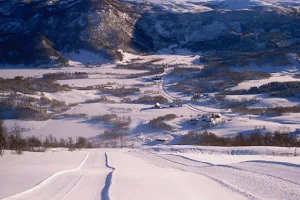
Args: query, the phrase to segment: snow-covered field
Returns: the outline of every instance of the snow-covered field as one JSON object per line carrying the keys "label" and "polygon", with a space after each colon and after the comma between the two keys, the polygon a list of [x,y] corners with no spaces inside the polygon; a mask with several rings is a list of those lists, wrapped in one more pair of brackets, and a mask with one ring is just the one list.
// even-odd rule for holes
{"label": "snow-covered field", "polygon": [[[26,152],[22,155],[16,155],[6,151],[4,155],[0,160],[0,199],[4,200],[13,199],[38,199],[62,199],[66,200],[89,199],[120,199],[124,200],[157,199],[226,199],[230,199],[289,200],[300,199],[300,161],[299,157],[266,156],[264,153],[273,151],[292,152],[286,148],[258,147],[244,147],[228,148],[183,146],[179,147],[174,146],[168,147],[156,146],[138,150],[130,149],[96,149],[68,152],[62,149],[56,149],[43,153],[32,153]],[[229,151],[233,155],[227,155]]]}
{"label": "snow-covered field", "polygon": [[[200,71],[204,66],[199,62],[202,56],[195,56],[190,52],[183,50],[177,54],[171,54],[164,50],[155,55],[135,55],[123,52],[124,57],[121,64],[136,63],[140,64],[152,62],[156,65],[166,66],[164,73],[160,74],[162,80],[151,80],[156,75],[146,76],[138,75],[137,78],[125,78],[129,75],[148,73],[148,70],[130,69],[121,69],[116,67],[118,63],[104,64],[98,67],[88,68],[80,66],[58,69],[1,69],[0,73],[2,78],[13,78],[14,76],[35,77],[40,78],[44,73],[65,72],[88,72],[88,78],[82,79],[57,80],[58,84],[65,84],[71,87],[80,87],[100,85],[105,85],[114,88],[126,87],[140,89],[139,94],[125,96],[134,100],[140,97],[160,95],[168,99],[170,103],[177,98],[183,101],[183,107],[158,109],[153,109],[151,104],[123,103],[124,97],[119,97],[108,94],[103,94],[99,90],[90,88],[85,90],[74,88],[70,91],[49,93],[44,91],[43,95],[48,98],[63,101],[67,104],[78,104],[63,113],[71,116],[66,118],[62,117],[44,121],[38,121],[6,120],[5,123],[9,130],[16,122],[24,129],[23,136],[29,136],[33,135],[42,138],[50,134],[58,138],[65,137],[71,137],[75,138],[82,136],[89,138],[93,138],[111,127],[103,123],[91,120],[93,116],[108,114],[116,114],[120,117],[131,117],[131,123],[128,130],[129,135],[137,137],[146,144],[160,138],[174,139],[191,131],[200,131],[204,125],[206,130],[221,136],[233,136],[239,133],[249,134],[253,132],[256,127],[264,127],[269,131],[276,131],[283,127],[291,131],[299,128],[300,117],[299,113],[289,114],[273,117],[246,115],[231,112],[231,110],[221,109],[211,93],[209,98],[192,102],[191,97],[170,89],[172,85],[181,79],[171,75],[173,69],[172,65],[176,64],[182,68],[193,68]],[[270,73],[271,77],[267,79],[245,81],[229,89],[245,89],[276,81],[283,82],[300,80],[292,76],[300,71],[300,67],[294,54],[286,55],[291,63],[286,66],[258,66],[254,64],[244,67],[231,67],[231,71],[258,71]],[[247,99],[256,99],[255,103],[248,107],[252,108],[290,107],[299,105],[299,99],[295,97],[291,98],[275,98],[263,93],[254,95],[226,95],[225,100],[240,101]],[[202,122],[192,126],[189,122],[191,118],[198,118],[202,115],[210,113],[222,113],[222,124],[215,123],[208,127],[209,124]],[[150,120],[169,114],[176,114],[176,119],[165,122],[173,127],[172,131],[152,128],[149,124]],[[108,102],[86,103],[86,101],[96,99],[104,96],[116,103]],[[86,118],[75,116],[79,114],[86,114]],[[77,62],[85,62],[80,57]],[[34,98],[40,98],[36,94]]]}

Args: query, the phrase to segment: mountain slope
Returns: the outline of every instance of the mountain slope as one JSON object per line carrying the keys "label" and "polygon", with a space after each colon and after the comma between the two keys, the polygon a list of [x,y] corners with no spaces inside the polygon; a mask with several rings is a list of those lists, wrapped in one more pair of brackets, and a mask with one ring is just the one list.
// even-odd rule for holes
{"label": "mountain slope", "polygon": [[94,52],[104,57],[118,60],[123,59],[119,49],[128,52],[150,52],[154,53],[164,48],[185,48],[195,51],[204,51],[208,50],[250,52],[256,51],[265,52],[273,51],[292,52],[298,51],[300,42],[300,8],[298,2],[270,0],[263,1],[259,0],[219,0],[215,1],[205,0],[198,1],[170,0],[162,2],[155,0],[130,0],[126,1],[112,0],[60,0],[56,1],[42,0],[27,0],[22,2],[15,0],[1,0],[2,5],[0,9],[0,63],[11,63],[15,64],[22,63],[54,64],[65,65],[68,59],[64,56],[66,52],[77,52],[83,49]]}

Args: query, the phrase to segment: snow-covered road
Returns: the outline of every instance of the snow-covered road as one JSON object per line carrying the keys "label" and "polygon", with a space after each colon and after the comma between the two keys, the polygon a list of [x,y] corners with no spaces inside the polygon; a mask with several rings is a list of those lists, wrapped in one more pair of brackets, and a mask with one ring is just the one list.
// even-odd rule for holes
{"label": "snow-covered road", "polygon": [[[170,199],[174,200],[181,199],[254,199],[272,200],[281,199],[291,200],[300,199],[300,166],[297,159],[292,162],[282,162],[274,156],[274,161],[264,160],[264,156],[259,160],[249,160],[245,157],[242,162],[238,162],[219,164],[215,164],[204,159],[198,158],[189,158],[184,154],[153,152],[138,150],[111,150],[83,150],[79,152],[70,153],[69,156],[79,160],[75,157],[81,155],[81,161],[78,166],[74,168],[56,172],[45,179],[40,180],[34,179],[35,186],[19,192],[18,184],[15,184],[8,179],[0,179],[0,186],[6,184],[10,186],[10,194],[2,197],[6,200],[10,199],[23,200],[57,200],[61,199],[66,200],[77,200],[113,199],[124,200]],[[16,159],[22,159],[22,156],[5,155],[0,162],[9,171],[9,166],[13,165],[17,162],[7,162]],[[28,178],[28,183],[31,183],[30,176],[35,174],[35,171],[28,170],[24,172]],[[221,160],[222,155],[210,155],[211,160]],[[6,190],[6,187],[0,187],[0,195]],[[5,169],[0,167],[0,174],[5,174]],[[59,152],[55,154],[58,159],[63,152]],[[47,168],[47,164],[44,165],[40,164],[41,169]],[[37,164],[31,160],[28,166]],[[45,157],[53,156],[46,152]],[[24,178],[19,173],[15,175]],[[60,161],[63,166],[64,162]]]}

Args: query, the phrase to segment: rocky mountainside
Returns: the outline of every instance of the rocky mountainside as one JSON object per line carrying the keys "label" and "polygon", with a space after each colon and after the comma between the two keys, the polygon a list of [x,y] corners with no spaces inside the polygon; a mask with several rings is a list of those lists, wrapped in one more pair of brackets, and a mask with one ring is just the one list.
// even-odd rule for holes
{"label": "rocky mountainside", "polygon": [[26,0],[22,1],[16,0],[1,0],[0,15],[0,61],[11,63],[31,63],[35,62],[42,63],[53,63],[64,64],[68,60],[63,56],[63,52],[68,52],[83,49],[89,50],[114,59],[121,59],[117,49],[123,49],[129,51],[134,44],[130,44],[135,24],[139,15],[127,5],[116,0],[60,0],[56,1],[44,0]]}
{"label": "rocky mountainside", "polygon": [[293,52],[299,51],[300,37],[300,6],[295,1],[291,4],[266,1],[248,0],[233,1],[225,0],[214,1],[206,0],[199,1],[193,0],[188,2],[181,0],[175,1],[169,0],[162,2],[155,0],[133,0],[127,1],[109,0],[0,0],[0,63],[26,64],[35,63],[41,64],[48,63],[63,65],[69,60],[64,56],[66,52],[75,52],[83,49],[98,53],[108,58],[115,59],[121,59],[120,49],[129,52],[155,52],[164,48],[184,48],[194,51],[205,51],[209,50],[218,51],[247,52],[268,52],[272,51]]}

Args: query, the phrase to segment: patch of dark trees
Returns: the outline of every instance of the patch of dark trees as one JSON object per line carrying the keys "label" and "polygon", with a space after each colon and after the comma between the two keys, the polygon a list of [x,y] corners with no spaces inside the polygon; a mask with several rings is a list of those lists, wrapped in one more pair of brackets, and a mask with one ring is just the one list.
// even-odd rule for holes
{"label": "patch of dark trees", "polygon": [[180,145],[189,145],[212,146],[269,146],[292,147],[300,147],[300,141],[294,138],[289,136],[288,134],[284,134],[278,131],[270,132],[263,134],[259,132],[255,132],[249,136],[245,136],[241,134],[239,134],[234,137],[220,137],[214,134],[207,131],[202,132],[192,131],[182,137],[179,142]]}
{"label": "patch of dark trees", "polygon": [[77,148],[79,149],[84,148],[91,148],[92,146],[90,142],[86,138],[82,137],[78,137],[75,142],[72,137],[68,137],[67,139],[63,138],[58,139],[50,135],[44,138],[33,136],[28,137],[24,138],[21,134],[24,130],[17,124],[15,124],[10,132],[8,132],[4,125],[3,120],[0,120],[0,156],[4,155],[4,150],[10,150],[18,154],[22,154],[23,151],[42,152],[46,151],[46,149],[51,148],[68,148],[71,152]]}
{"label": "patch of dark trees", "polygon": [[250,89],[246,90],[241,90],[227,91],[223,92],[223,94],[228,95],[236,95],[253,94],[257,94],[266,93],[272,96],[279,97],[283,97],[281,98],[287,97],[291,97],[296,96],[300,94],[300,82],[294,81],[290,82],[273,82],[265,84],[259,87],[251,87]]}

